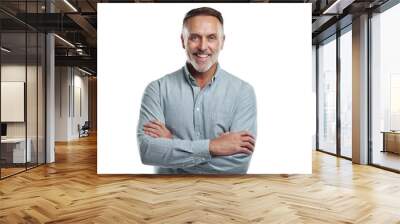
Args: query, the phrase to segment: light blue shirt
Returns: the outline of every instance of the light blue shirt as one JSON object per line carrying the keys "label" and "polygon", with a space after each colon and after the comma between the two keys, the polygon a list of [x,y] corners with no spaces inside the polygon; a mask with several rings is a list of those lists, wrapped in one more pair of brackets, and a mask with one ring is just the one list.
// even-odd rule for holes
{"label": "light blue shirt", "polygon": [[[256,100],[254,91],[251,85],[221,69],[218,64],[216,72],[211,81],[201,90],[196,81],[185,66],[181,69],[150,83],[145,90],[142,101],[137,131],[137,138],[142,162],[147,165],[155,165],[157,173],[168,174],[243,174],[247,172],[251,156],[243,153],[226,156],[210,156],[209,146],[210,140],[218,137],[220,133],[231,132],[248,131],[256,138],[257,121],[256,116]],[[143,125],[153,120],[161,121],[173,135],[173,139],[157,138],[144,134]]]}

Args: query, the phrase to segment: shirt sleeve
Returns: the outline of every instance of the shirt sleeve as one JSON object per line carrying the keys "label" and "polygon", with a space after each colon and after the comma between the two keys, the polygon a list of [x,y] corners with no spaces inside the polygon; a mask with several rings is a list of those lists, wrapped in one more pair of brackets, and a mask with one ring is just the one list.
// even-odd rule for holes
{"label": "shirt sleeve", "polygon": [[241,90],[237,101],[232,123],[230,130],[231,132],[248,131],[252,134],[255,139],[257,135],[257,111],[256,98],[253,87],[246,82]]}
{"label": "shirt sleeve", "polygon": [[157,120],[165,123],[165,120],[161,104],[160,89],[159,81],[154,81],[148,85],[143,94],[137,131],[137,138],[141,159],[143,164],[169,168],[178,168],[189,167],[212,160],[209,150],[209,139],[201,140],[182,140],[175,137],[173,139],[159,138],[154,138],[148,135],[144,134],[143,126],[150,121]]}
{"label": "shirt sleeve", "polygon": [[[257,111],[256,98],[253,87],[245,82],[237,98],[236,108],[235,108],[231,126],[229,131],[232,132],[249,131],[253,136],[256,140],[257,134]],[[242,153],[232,155],[224,162],[228,164],[227,168],[228,167],[234,167],[228,171],[232,173],[243,174],[247,173],[247,172],[252,155]]]}

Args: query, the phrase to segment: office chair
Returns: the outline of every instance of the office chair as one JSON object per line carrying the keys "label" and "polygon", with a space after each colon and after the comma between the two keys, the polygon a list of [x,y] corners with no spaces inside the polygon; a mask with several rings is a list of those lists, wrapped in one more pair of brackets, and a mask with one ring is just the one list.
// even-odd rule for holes
{"label": "office chair", "polygon": [[79,138],[82,137],[86,137],[90,134],[88,132],[90,128],[89,121],[85,121],[84,125],[83,126],[79,128],[79,124],[78,126],[79,130]]}

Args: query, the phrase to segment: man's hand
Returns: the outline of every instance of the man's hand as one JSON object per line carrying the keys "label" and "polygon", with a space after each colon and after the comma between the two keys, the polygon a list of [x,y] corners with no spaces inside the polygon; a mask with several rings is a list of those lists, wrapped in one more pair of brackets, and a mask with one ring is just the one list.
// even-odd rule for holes
{"label": "man's hand", "polygon": [[209,147],[211,155],[218,156],[227,156],[240,153],[252,154],[255,144],[255,140],[253,136],[247,131],[241,131],[243,132],[231,133],[227,132],[214,139],[211,140]]}
{"label": "man's hand", "polygon": [[173,137],[171,133],[166,127],[164,124],[156,120],[155,121],[151,121],[145,124],[144,125],[144,133],[152,137],[157,138],[165,138],[172,139]]}

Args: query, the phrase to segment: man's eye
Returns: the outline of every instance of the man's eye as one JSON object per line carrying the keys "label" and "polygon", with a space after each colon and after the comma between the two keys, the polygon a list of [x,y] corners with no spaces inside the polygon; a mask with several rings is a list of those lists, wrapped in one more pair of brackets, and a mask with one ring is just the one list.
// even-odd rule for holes
{"label": "man's eye", "polygon": [[189,39],[193,41],[198,40],[198,37],[196,36],[191,36]]}
{"label": "man's eye", "polygon": [[215,40],[216,38],[216,36],[209,36],[209,40]]}

